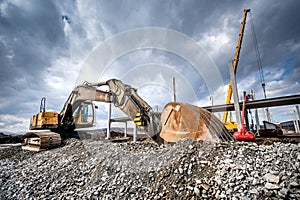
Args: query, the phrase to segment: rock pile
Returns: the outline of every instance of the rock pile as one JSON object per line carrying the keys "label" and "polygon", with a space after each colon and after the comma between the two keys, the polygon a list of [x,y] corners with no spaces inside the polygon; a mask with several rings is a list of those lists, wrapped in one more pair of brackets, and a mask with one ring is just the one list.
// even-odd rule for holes
{"label": "rock pile", "polygon": [[20,135],[8,135],[0,132],[0,144],[16,143],[21,143],[22,141],[22,136]]}
{"label": "rock pile", "polygon": [[[69,139],[63,147],[37,153],[23,151],[16,147],[12,147],[9,156],[0,157],[0,199],[7,199],[130,199],[226,199],[300,199],[300,174],[299,170],[300,156],[300,144],[286,144],[277,142],[270,145],[258,145],[254,143],[211,143],[186,139],[171,146],[158,146],[153,143],[113,143],[97,141]],[[4,154],[3,150],[0,155]]]}

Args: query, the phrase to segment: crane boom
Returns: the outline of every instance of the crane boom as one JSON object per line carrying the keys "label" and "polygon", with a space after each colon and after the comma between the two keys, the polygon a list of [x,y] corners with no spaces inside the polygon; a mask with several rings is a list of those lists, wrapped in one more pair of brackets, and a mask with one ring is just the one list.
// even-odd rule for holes
{"label": "crane boom", "polygon": [[[237,68],[239,60],[240,52],[243,38],[246,21],[248,11],[249,13],[250,11],[250,9],[244,9],[244,14],[242,22],[241,21],[241,26],[239,34],[238,45],[237,43],[236,51],[233,64],[234,69],[234,73],[236,73]],[[226,100],[226,104],[230,104],[232,95],[232,81],[230,81],[227,94]],[[223,115],[222,121],[224,125],[227,121],[228,113],[228,111],[225,111]]]}

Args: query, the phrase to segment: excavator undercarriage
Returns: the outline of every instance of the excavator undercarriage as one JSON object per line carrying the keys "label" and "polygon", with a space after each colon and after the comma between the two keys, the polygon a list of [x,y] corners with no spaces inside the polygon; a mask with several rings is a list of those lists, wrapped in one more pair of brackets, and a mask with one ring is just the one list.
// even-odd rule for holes
{"label": "excavator undercarriage", "polygon": [[61,138],[60,134],[53,132],[49,132],[30,132],[23,135],[25,145],[22,146],[22,149],[26,150],[35,151],[47,150],[46,149],[57,147],[61,144]]}

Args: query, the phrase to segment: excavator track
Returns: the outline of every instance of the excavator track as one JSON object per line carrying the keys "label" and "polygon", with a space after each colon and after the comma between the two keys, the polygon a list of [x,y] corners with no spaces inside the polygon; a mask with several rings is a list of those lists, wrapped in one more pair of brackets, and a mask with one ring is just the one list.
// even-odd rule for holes
{"label": "excavator track", "polygon": [[53,132],[28,132],[23,136],[24,142],[22,146],[22,149],[25,150],[36,151],[40,151],[56,147],[60,145],[61,143],[61,138],[60,134]]}

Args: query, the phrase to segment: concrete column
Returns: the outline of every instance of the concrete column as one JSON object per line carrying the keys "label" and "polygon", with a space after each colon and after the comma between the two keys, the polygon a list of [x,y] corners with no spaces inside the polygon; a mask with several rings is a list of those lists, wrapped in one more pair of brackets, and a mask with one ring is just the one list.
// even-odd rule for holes
{"label": "concrete column", "polygon": [[175,78],[174,76],[172,80],[173,90],[173,102],[176,102],[176,91],[175,82]]}
{"label": "concrete column", "polygon": [[232,82],[232,93],[234,101],[234,104],[236,116],[236,121],[238,126],[238,130],[241,130],[242,126],[241,117],[240,109],[238,95],[237,85],[235,77],[234,69],[233,64],[231,59],[228,64],[230,73],[230,78]]}
{"label": "concrete column", "polygon": [[136,142],[137,140],[137,129],[138,129],[136,124],[134,124],[134,130],[133,137],[133,141]]}
{"label": "concrete column", "polygon": [[272,118],[268,107],[264,110],[266,110],[267,121],[270,122],[272,122]]}
{"label": "concrete column", "polygon": [[293,114],[293,118],[295,130],[296,133],[299,133],[299,125],[296,114],[296,112],[294,109]]}
{"label": "concrete column", "polygon": [[260,127],[258,113],[257,109],[255,109],[255,113],[256,127],[256,133],[259,134]]}
{"label": "concrete column", "polygon": [[159,108],[159,105],[155,105],[153,109],[154,112],[158,112]]}
{"label": "concrete column", "polygon": [[[259,120],[258,111],[259,110],[255,109],[255,117],[256,131],[256,135],[259,135],[259,131],[260,127]],[[256,100],[255,93],[254,89],[251,89],[251,93],[253,100]]]}
{"label": "concrete column", "polygon": [[127,137],[127,122],[125,122],[125,128],[124,133],[124,137]]}
{"label": "concrete column", "polygon": [[111,135],[110,136],[111,124],[111,103],[109,103],[108,116],[108,120],[107,131],[107,135],[106,139],[110,139]]}
{"label": "concrete column", "polygon": [[296,111],[298,116],[298,120],[297,121],[299,127],[300,117],[299,106],[297,104],[296,106]]}

